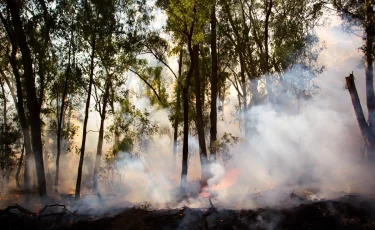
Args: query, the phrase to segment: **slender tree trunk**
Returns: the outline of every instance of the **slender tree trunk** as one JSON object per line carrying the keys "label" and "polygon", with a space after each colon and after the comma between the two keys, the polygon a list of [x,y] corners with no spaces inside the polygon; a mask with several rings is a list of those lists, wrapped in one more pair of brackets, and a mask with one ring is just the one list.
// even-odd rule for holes
{"label": "slender tree trunk", "polygon": [[0,79],[1,90],[2,88],[3,104],[3,133],[4,135],[7,127],[7,100],[4,84]]}
{"label": "slender tree trunk", "polygon": [[242,94],[243,111],[243,115],[244,133],[244,137],[247,138],[249,133],[248,131],[247,112],[247,106],[248,108],[247,101],[247,92],[246,81],[245,68],[245,63],[242,51],[240,50],[239,49],[240,67],[241,80]]}
{"label": "slender tree trunk", "polygon": [[77,180],[76,185],[75,198],[76,200],[80,199],[81,186],[82,172],[85,149],[87,130],[87,126],[89,115],[89,113],[91,94],[94,75],[94,62],[96,47],[96,37],[93,33],[92,37],[91,46],[92,51],[91,54],[90,73],[89,86],[85,110],[85,115],[83,127],[82,140],[78,170]]}
{"label": "slender tree trunk", "polygon": [[[0,78],[0,85],[2,90],[3,108],[3,124],[2,129],[1,131],[2,135],[7,135],[5,134],[7,127],[7,99],[5,90],[3,81]],[[5,143],[2,143],[4,144],[0,147],[0,151],[4,152],[5,150]]]}
{"label": "slender tree trunk", "polygon": [[265,24],[265,32],[264,36],[265,40],[264,39],[265,51],[265,60],[264,60],[266,79],[266,84],[268,99],[270,103],[274,103],[274,97],[272,89],[272,82],[270,78],[269,56],[269,50],[268,46],[269,38],[269,25],[270,15],[272,10],[273,4],[273,0],[270,0],[268,6],[267,5],[267,10]]}
{"label": "slender tree trunk", "polygon": [[250,106],[255,106],[259,104],[259,100],[258,83],[258,79],[254,78],[250,79],[250,88],[252,96],[250,102]]}
{"label": "slender tree trunk", "polygon": [[205,140],[204,127],[203,117],[202,104],[201,86],[199,66],[199,45],[197,44],[193,46],[193,58],[192,62],[194,70],[195,84],[195,90],[196,108],[197,128],[198,137],[199,145],[199,152],[201,164],[201,179],[204,184],[205,184],[209,177],[207,175],[207,153]]}
{"label": "slender tree trunk", "polygon": [[181,182],[180,188],[181,192],[182,195],[186,195],[187,182],[188,164],[188,145],[189,125],[189,121],[188,117],[189,113],[189,95],[188,88],[184,87],[183,94],[183,117],[184,115],[183,123],[183,148],[182,161]]}
{"label": "slender tree trunk", "polygon": [[366,0],[366,57],[365,65],[366,81],[366,95],[367,99],[368,119],[368,123],[371,131],[374,136],[375,134],[375,100],[373,76],[373,60],[374,62],[373,54],[374,50],[373,46],[374,38],[374,25],[375,27],[374,18],[373,5],[371,0]]}
{"label": "slender tree trunk", "polygon": [[71,44],[69,45],[68,58],[68,64],[65,76],[64,87],[62,96],[61,100],[61,104],[60,108],[57,108],[57,111],[61,111],[57,114],[59,115],[57,125],[58,125],[57,130],[57,152],[55,165],[56,169],[55,178],[55,186],[54,184],[55,190],[55,194],[58,198],[59,190],[58,191],[59,176],[59,164],[61,152],[61,136],[63,127],[63,123],[65,107],[65,102],[68,90],[69,78],[70,78],[71,58]]}
{"label": "slender tree trunk", "polygon": [[13,26],[17,39],[17,43],[20,49],[22,56],[22,61],[24,69],[24,75],[26,88],[27,98],[27,104],[30,116],[30,118],[33,122],[30,123],[33,149],[34,155],[37,174],[38,186],[38,191],[41,198],[47,194],[43,160],[43,154],[41,134],[41,129],[40,106],[37,99],[34,77],[33,72],[31,52],[28,45],[26,36],[22,26],[23,24],[21,20],[20,13],[20,7],[16,1],[11,0],[7,0],[7,4],[11,13],[12,17],[12,22]]}
{"label": "slender tree trunk", "polygon": [[210,161],[215,163],[216,159],[216,150],[215,143],[217,140],[217,109],[218,77],[218,66],[217,53],[216,18],[216,2],[214,2],[211,13],[211,51],[212,65],[211,88],[211,97],[210,126]]}
{"label": "slender tree trunk", "polygon": [[[176,108],[174,124],[174,128],[173,145],[173,151],[172,168],[172,172],[174,172],[175,171],[176,163],[177,148],[178,132],[178,127],[180,116],[179,118],[180,110],[180,106],[181,102],[180,101],[181,95],[180,86],[178,82],[177,83],[177,95]],[[178,81],[182,80],[181,79],[182,73],[182,63],[183,51],[181,48],[179,56],[179,64],[178,77]]]}
{"label": "slender tree trunk", "polygon": [[15,174],[16,184],[19,189],[21,186],[19,182],[19,176],[21,169],[23,161],[25,149],[25,145],[23,143],[23,145],[20,158],[18,163],[16,175]]}
{"label": "slender tree trunk", "polygon": [[30,131],[28,123],[26,118],[24,105],[23,102],[24,102],[20,74],[16,63],[16,59],[17,47],[13,46],[12,50],[12,54],[9,58],[15,78],[16,82],[17,94],[17,103],[16,105],[19,119],[22,130],[24,142],[25,152],[25,156],[24,179],[24,189],[26,192],[26,200],[28,197],[28,195],[31,191],[31,170],[30,166],[32,162],[32,149],[31,144]]}
{"label": "slender tree trunk", "polygon": [[104,124],[106,117],[106,108],[108,103],[110,84],[111,80],[111,76],[109,74],[106,84],[105,92],[103,96],[103,103],[101,115],[101,119],[99,133],[97,151],[95,165],[94,169],[93,184],[93,191],[95,194],[98,190],[98,177],[101,160],[102,155],[102,151],[104,135]]}
{"label": "slender tree trunk", "polygon": [[192,60],[193,60],[192,37],[188,37],[188,47],[191,63],[190,61],[190,66],[185,82],[183,90],[183,145],[182,162],[181,179],[180,190],[182,195],[185,196],[186,194],[187,184],[188,162],[188,150],[189,120],[189,96],[190,80],[193,74],[194,68]]}

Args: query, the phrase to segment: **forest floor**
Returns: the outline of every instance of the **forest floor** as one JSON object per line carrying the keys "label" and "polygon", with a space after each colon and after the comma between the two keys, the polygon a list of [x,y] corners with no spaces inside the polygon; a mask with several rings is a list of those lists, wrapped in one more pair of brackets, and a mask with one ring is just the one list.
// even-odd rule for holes
{"label": "forest floor", "polygon": [[337,199],[313,201],[304,200],[295,194],[291,194],[290,199],[299,199],[299,204],[289,208],[266,208],[251,210],[233,210],[216,208],[212,205],[210,209],[194,209],[186,207],[180,209],[156,210],[148,205],[135,206],[131,208],[126,208],[97,216],[69,210],[63,205],[52,205],[46,206],[37,212],[33,212],[20,206],[14,205],[0,211],[0,223],[1,229],[80,229],[163,229],[167,230],[172,229],[311,229],[375,229],[375,199],[358,195],[346,195]]}

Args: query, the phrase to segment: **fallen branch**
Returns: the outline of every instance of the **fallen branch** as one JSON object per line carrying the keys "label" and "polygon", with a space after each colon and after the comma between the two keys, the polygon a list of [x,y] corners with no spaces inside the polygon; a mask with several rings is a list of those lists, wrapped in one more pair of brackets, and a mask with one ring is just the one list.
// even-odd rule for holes
{"label": "fallen branch", "polygon": [[[47,205],[43,208],[37,213],[39,217],[44,217],[53,215],[57,215],[66,214],[68,213],[74,215],[76,214],[67,209],[65,205],[58,204],[54,204],[52,205]],[[59,207],[63,208],[63,212],[53,213],[42,215],[40,214],[43,212],[48,208],[52,208],[50,207]]]}
{"label": "fallen branch", "polygon": [[25,208],[17,204],[14,205],[10,206],[8,206],[5,210],[1,211],[0,210],[0,215],[2,215],[6,213],[11,213],[11,210],[17,210],[26,215],[31,216],[36,216],[37,214],[33,212],[32,212]]}

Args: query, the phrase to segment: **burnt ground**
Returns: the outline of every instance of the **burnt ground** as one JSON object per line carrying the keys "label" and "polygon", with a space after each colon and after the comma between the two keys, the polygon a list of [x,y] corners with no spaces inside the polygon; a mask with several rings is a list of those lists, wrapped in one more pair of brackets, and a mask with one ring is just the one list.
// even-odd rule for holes
{"label": "burnt ground", "polygon": [[268,208],[253,210],[239,210],[217,209],[213,207],[208,209],[193,209],[186,207],[181,209],[165,210],[153,210],[152,207],[145,205],[124,209],[112,215],[108,214],[98,217],[72,212],[67,209],[62,205],[58,205],[46,206],[37,213],[31,212],[19,206],[10,206],[6,209],[0,211],[0,223],[1,229],[26,229],[30,230],[35,229],[109,229],[162,229],[166,230],[173,229],[303,229],[375,229],[375,199],[367,198],[355,195],[348,195],[335,200],[307,201],[303,201],[298,205],[288,208]]}

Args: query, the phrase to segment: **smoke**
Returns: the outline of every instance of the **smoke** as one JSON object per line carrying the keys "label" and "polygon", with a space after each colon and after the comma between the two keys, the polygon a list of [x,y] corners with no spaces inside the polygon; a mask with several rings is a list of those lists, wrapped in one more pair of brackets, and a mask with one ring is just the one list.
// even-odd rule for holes
{"label": "smoke", "polygon": [[[242,124],[232,116],[236,113],[237,97],[232,88],[224,109],[223,119],[218,121],[218,135],[219,139],[225,132],[240,137],[242,141],[230,148],[231,160],[224,165],[219,156],[217,163],[211,165],[210,171],[214,175],[208,182],[207,191],[213,196],[214,204],[224,208],[250,208],[283,205],[292,191],[301,194],[308,193],[310,197],[319,199],[336,197],[344,193],[357,193],[370,194],[375,186],[371,181],[373,174],[362,161],[362,141],[348,92],[344,88],[344,78],[354,71],[359,92],[364,91],[364,70],[358,67],[363,54],[356,49],[362,45],[361,39],[340,31],[340,24],[334,19],[332,25],[318,32],[321,41],[325,41],[326,49],[322,51],[317,64],[324,65],[327,69],[318,77],[319,92],[312,100],[306,101],[302,100],[301,109],[297,108],[296,98],[290,93],[279,98],[280,105],[276,106],[265,104],[251,107],[246,116],[249,124],[250,135],[245,139],[242,135]],[[157,208],[190,206],[191,207],[208,207],[207,197],[199,195],[200,162],[198,154],[194,154],[198,148],[196,137],[189,137],[190,149],[193,154],[189,155],[188,190],[192,198],[179,202],[178,195],[181,167],[181,153],[178,154],[176,169],[172,170],[172,137],[171,133],[155,135],[151,144],[140,159],[132,159],[128,153],[121,153],[115,163],[117,171],[108,173],[107,179],[113,182],[102,182],[100,190],[104,195],[117,194],[112,200],[107,202],[108,207],[138,204],[147,202]],[[150,110],[151,121],[171,129],[168,119],[169,110]],[[301,68],[296,67],[284,75],[285,81],[294,81],[301,73]],[[152,107],[148,98],[140,98],[135,103],[135,107],[141,110]],[[360,96],[363,104],[365,100],[363,92]],[[93,205],[93,201],[86,204]]]}
{"label": "smoke", "polygon": [[[232,89],[224,107],[223,119],[218,121],[218,139],[226,132],[241,137],[241,141],[229,149],[232,159],[224,164],[219,156],[217,163],[211,165],[210,171],[214,175],[208,182],[207,190],[213,198],[214,205],[224,208],[252,208],[270,206],[275,207],[283,204],[292,191],[302,193],[307,190],[315,198],[332,198],[344,193],[354,193],[371,194],[375,187],[373,180],[374,173],[363,163],[361,148],[363,144],[348,92],[344,88],[344,80],[353,70],[362,105],[365,105],[364,69],[358,68],[363,55],[358,49],[364,42],[359,38],[341,31],[339,22],[334,18],[332,25],[318,31],[320,40],[325,41],[326,47],[319,56],[318,64],[326,66],[326,70],[318,77],[319,92],[311,101],[303,103],[299,112],[293,95],[284,95],[279,106],[273,106],[266,104],[251,107],[246,115],[249,125],[250,135],[245,139],[242,135],[242,126],[234,116],[238,104],[236,92]],[[190,135],[188,179],[188,191],[191,197],[181,202],[178,198],[182,157],[180,145],[174,170],[172,164],[172,132],[154,135],[150,144],[140,158],[132,158],[130,153],[122,152],[117,155],[114,164],[102,171],[99,188],[101,199],[95,194],[89,196],[94,163],[89,154],[85,156],[84,177],[85,188],[83,199],[72,206],[84,211],[92,210],[104,212],[119,207],[123,208],[138,204],[148,203],[157,208],[172,208],[185,206],[194,207],[209,207],[207,196],[197,196],[200,192],[200,164],[196,137]],[[61,155],[60,184],[61,192],[71,193],[75,190],[76,171],[78,164],[78,155]],[[134,101],[135,107],[140,110],[148,109],[151,121],[172,131],[171,124],[168,119],[169,111],[165,109],[155,110],[147,98],[141,98]],[[285,79],[292,81],[299,73],[297,67],[286,74]],[[86,149],[96,149],[96,140],[92,135]],[[141,83],[135,79],[131,79],[133,88]]]}

